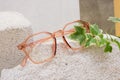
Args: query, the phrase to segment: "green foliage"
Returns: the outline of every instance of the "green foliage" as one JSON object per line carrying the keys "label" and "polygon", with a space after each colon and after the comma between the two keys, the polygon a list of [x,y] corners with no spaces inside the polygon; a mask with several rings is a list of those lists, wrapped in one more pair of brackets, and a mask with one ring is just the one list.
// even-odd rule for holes
{"label": "green foliage", "polygon": [[109,17],[108,21],[109,20],[113,22],[120,22],[120,18],[113,17]]}
{"label": "green foliage", "polygon": [[85,41],[86,37],[85,35],[86,31],[86,30],[80,26],[74,26],[76,32],[72,34],[69,36],[70,38],[76,40],[77,42],[78,40],[81,46]]}
{"label": "green foliage", "polygon": [[95,24],[91,24],[93,25],[90,25],[90,33],[86,33],[86,31],[84,27],[80,25],[81,26],[74,26],[75,30],[75,32],[69,35],[69,38],[76,41],[81,45],[87,47],[91,47],[89,46],[95,45],[99,47],[105,46],[104,52],[112,52],[112,48],[111,43],[116,43],[120,50],[120,42],[115,39],[114,39],[109,35],[107,34],[108,37],[111,37],[109,38],[104,38],[103,33],[103,32],[100,28],[99,30],[99,26]]}
{"label": "green foliage", "polygon": [[120,42],[115,39],[115,40],[112,41],[115,42],[118,46],[120,50]]}
{"label": "green foliage", "polygon": [[93,35],[98,35],[102,33],[101,31],[102,30],[98,28],[98,25],[94,24],[92,25],[90,25],[90,31],[92,34]]}
{"label": "green foliage", "polygon": [[106,44],[106,48],[105,46],[104,52],[112,52],[112,45],[111,47],[110,42],[107,42]]}

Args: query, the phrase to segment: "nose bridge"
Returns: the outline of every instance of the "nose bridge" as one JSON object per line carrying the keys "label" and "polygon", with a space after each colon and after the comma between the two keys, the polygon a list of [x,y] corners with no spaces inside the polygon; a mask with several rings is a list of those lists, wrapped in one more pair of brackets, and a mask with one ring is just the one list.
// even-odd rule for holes
{"label": "nose bridge", "polygon": [[59,37],[63,35],[63,31],[61,30],[59,30],[53,33],[55,36],[55,37]]}

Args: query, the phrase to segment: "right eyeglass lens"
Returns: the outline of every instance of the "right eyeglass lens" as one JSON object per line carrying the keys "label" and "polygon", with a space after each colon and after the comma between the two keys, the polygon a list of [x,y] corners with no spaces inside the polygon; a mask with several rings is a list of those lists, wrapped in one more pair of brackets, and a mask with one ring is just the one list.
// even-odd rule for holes
{"label": "right eyeglass lens", "polygon": [[69,38],[71,37],[69,37],[71,33],[75,32],[74,26],[80,25],[80,24],[76,22],[76,23],[71,24],[67,26],[64,30],[64,35],[65,39],[67,42],[71,47],[77,49],[75,48],[80,48],[81,47],[79,43],[78,42],[71,39]]}

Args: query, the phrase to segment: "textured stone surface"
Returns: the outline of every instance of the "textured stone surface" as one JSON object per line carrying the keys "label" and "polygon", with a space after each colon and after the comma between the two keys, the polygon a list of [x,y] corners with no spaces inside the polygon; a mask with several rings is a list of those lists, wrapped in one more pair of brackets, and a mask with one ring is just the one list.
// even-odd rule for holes
{"label": "textured stone surface", "polygon": [[11,68],[19,64],[20,64],[21,61],[24,55],[25,54],[23,54],[17,49],[17,45],[23,41],[26,37],[32,33],[32,31],[30,27],[31,25],[29,21],[21,14],[16,12],[0,12],[0,74],[2,69]]}
{"label": "textured stone surface", "polygon": [[[111,53],[106,54],[103,52],[103,48],[92,47],[85,49],[81,50],[73,51],[65,47],[65,46],[62,42],[58,42],[57,54],[53,60],[49,62],[41,64],[34,64],[30,61],[28,59],[26,66],[24,67],[22,67],[19,65],[13,68],[9,69],[4,69],[2,72],[1,80],[8,80],[9,77],[9,80],[119,80],[120,78],[120,51],[117,46],[113,44],[113,52]],[[47,45],[46,43],[47,47],[49,47],[48,43]],[[47,49],[42,49],[45,50]]]}

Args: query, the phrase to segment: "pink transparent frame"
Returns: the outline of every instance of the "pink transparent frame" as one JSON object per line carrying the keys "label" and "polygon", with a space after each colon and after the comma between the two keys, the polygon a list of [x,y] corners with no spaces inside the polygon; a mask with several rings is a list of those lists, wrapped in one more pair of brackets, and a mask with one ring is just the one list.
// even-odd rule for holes
{"label": "pink transparent frame", "polygon": [[[89,32],[89,24],[87,22],[80,20],[75,20],[77,21],[70,22],[66,24],[62,30],[58,30],[58,31],[52,33],[48,32],[41,32],[34,34],[31,35],[26,38],[25,41],[24,41],[20,44],[17,46],[19,50],[22,50],[25,54],[25,56],[21,64],[21,66],[25,66],[27,59],[28,59],[34,63],[34,64],[38,64],[50,61],[55,57],[56,53],[57,44],[56,41],[56,37],[62,37],[63,40],[67,47],[73,50],[76,50],[81,48],[82,47],[78,48],[74,48],[71,46],[69,44],[64,36],[64,35],[69,34],[74,32],[74,28],[67,31],[65,31],[66,27],[68,27],[68,25],[70,25],[74,23],[78,23],[76,22],[82,23],[84,27],[85,27],[87,32]],[[27,52],[26,48],[29,47],[33,48],[35,44],[36,46],[37,43],[41,43],[49,39],[51,39],[52,38],[54,42],[53,41],[52,50],[53,53],[50,55],[52,56],[42,61],[38,62],[37,62],[33,60],[32,59],[29,55],[29,52]],[[28,40],[32,37],[37,35],[41,35],[39,34],[46,34],[50,35],[50,37],[46,37],[46,38],[35,41],[28,44],[27,43]]]}

